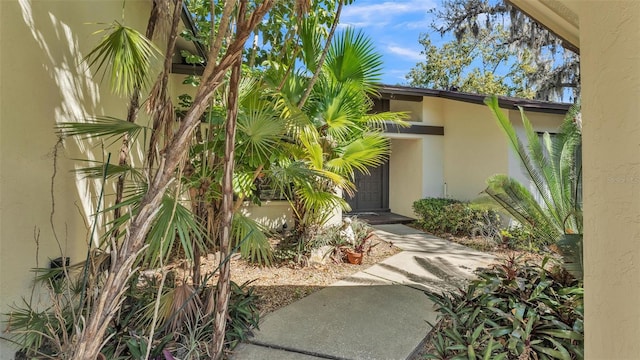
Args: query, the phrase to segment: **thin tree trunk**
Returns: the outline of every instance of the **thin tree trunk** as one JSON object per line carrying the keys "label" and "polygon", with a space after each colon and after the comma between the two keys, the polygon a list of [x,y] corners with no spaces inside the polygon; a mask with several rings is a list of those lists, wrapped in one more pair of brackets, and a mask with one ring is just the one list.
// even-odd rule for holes
{"label": "thin tree trunk", "polygon": [[216,289],[214,325],[214,332],[211,351],[215,359],[222,359],[223,350],[230,292],[230,264],[228,260],[231,250],[231,230],[233,215],[233,185],[232,185],[234,165],[235,138],[238,108],[238,94],[241,72],[242,58],[238,57],[237,62],[232,69],[229,86],[225,141],[225,145],[222,186],[222,210],[221,214],[222,220],[221,224],[219,277]]}
{"label": "thin tree trunk", "polygon": [[153,164],[155,160],[156,150],[160,134],[160,131],[163,127],[165,131],[165,141],[169,142],[172,135],[171,129],[173,128],[174,112],[173,105],[167,93],[168,89],[169,75],[171,71],[172,64],[172,60],[178,35],[177,29],[180,22],[182,10],[182,0],[175,0],[170,33],[168,38],[162,72],[152,91],[149,101],[149,105],[154,119],[152,129],[147,157],[149,178],[151,178]]}
{"label": "thin tree trunk", "polygon": [[[159,17],[160,11],[157,0],[153,0],[152,3],[152,7],[149,18],[145,35],[147,39],[152,40],[155,32],[155,28]],[[127,121],[133,123],[136,121],[139,108],[140,87],[136,85],[130,99],[127,116]],[[124,189],[125,175],[123,172],[118,178],[116,186],[116,196],[114,204],[114,222],[121,217],[121,208],[117,206],[122,202]],[[119,166],[123,167],[127,165],[128,158],[130,150],[130,140],[128,134],[124,134],[119,156]],[[117,227],[113,229],[112,236],[113,240],[117,238],[120,230]]]}
{"label": "thin tree trunk", "polygon": [[143,250],[146,236],[156,215],[163,196],[171,182],[175,177],[175,170],[186,153],[194,130],[200,123],[200,118],[206,109],[213,93],[221,84],[227,71],[236,63],[236,59],[241,55],[245,44],[252,31],[274,4],[274,0],[264,0],[251,14],[248,20],[238,27],[235,40],[229,45],[225,54],[217,65],[214,59],[210,61],[205,70],[209,75],[198,89],[192,105],[185,116],[178,130],[166,147],[158,169],[149,185],[147,192],[140,202],[139,211],[133,218],[129,226],[128,232],[121,246],[112,253],[111,267],[103,288],[87,316],[86,325],[79,335],[72,358],[76,360],[92,360],[96,358],[103,344],[105,334],[111,322],[121,305],[128,280],[132,273],[139,253]]}

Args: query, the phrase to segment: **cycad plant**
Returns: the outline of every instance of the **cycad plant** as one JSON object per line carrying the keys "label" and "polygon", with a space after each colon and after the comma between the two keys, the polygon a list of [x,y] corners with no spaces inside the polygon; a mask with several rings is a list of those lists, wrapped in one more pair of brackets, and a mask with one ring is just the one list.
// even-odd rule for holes
{"label": "cycad plant", "polygon": [[569,269],[576,275],[580,277],[582,273],[582,205],[581,133],[581,122],[578,106],[573,106],[565,117],[559,133],[554,136],[548,133],[539,135],[521,109],[521,115],[525,136],[521,139],[507,115],[500,110],[497,97],[489,97],[485,101],[495,116],[500,127],[504,131],[509,144],[520,160],[525,173],[530,180],[530,187],[504,174],[494,175],[487,180],[488,185],[484,192],[496,203],[522,225],[530,230],[534,236],[545,244],[556,244],[564,255]]}

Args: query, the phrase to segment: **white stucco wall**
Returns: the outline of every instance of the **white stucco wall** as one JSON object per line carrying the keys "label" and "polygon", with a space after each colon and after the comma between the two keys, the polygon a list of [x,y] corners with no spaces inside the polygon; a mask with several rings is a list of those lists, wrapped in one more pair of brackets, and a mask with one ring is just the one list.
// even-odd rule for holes
{"label": "white stucco wall", "polygon": [[415,217],[412,207],[414,201],[427,197],[443,197],[443,137],[436,135],[423,136],[403,134],[390,134],[391,142],[391,153],[389,163],[389,207],[392,212],[409,217]]}
{"label": "white stucco wall", "polygon": [[245,202],[241,208],[241,212],[248,217],[256,221],[270,230],[281,230],[286,223],[289,230],[293,229],[294,225],[292,214],[292,209],[287,201],[264,201],[260,207],[249,202]]}
{"label": "white stucco wall", "polygon": [[[126,116],[126,101],[111,95],[107,87],[99,84],[100,77],[95,77],[86,68],[83,58],[101,37],[91,34],[105,25],[86,24],[92,22],[109,23],[122,17],[122,3],[111,1],[17,1],[5,0],[0,2],[0,112],[0,313],[9,312],[12,304],[19,304],[22,297],[29,298],[33,273],[29,270],[37,266],[48,267],[49,259],[69,255],[73,264],[81,261],[86,253],[88,237],[88,225],[84,224],[83,215],[92,213],[94,204],[87,195],[95,195],[100,183],[80,178],[70,171],[74,168],[73,158],[93,157],[102,160],[102,146],[84,147],[73,140],[67,140],[54,151],[57,141],[53,128],[57,122],[75,121],[95,115]],[[144,1],[128,1],[126,23],[143,30],[150,3]],[[6,342],[0,340],[0,359],[11,359],[15,350]],[[52,200],[52,178],[54,171],[54,157],[57,165],[53,186],[54,208]],[[38,304],[37,296],[33,305]]]}
{"label": "white stucco wall", "polygon": [[438,126],[444,126],[444,110],[445,104],[444,100],[440,98],[430,97],[424,97],[422,103],[422,121],[425,125]]}
{"label": "white stucco wall", "polygon": [[[525,111],[525,115],[531,123],[535,131],[542,132],[557,133],[562,123],[564,116],[559,114],[537,113],[529,111]],[[512,177],[518,180],[523,184],[530,184],[530,189],[535,190],[530,179],[523,168],[521,161],[518,155],[514,152],[509,144],[508,163],[509,168],[507,174]],[[509,110],[507,113],[517,133],[521,139],[526,139],[526,135],[522,121],[520,112],[516,110]],[[496,123],[496,131],[502,131]]]}
{"label": "white stucco wall", "polygon": [[392,212],[405,216],[414,217],[412,207],[413,201],[420,199],[422,195],[423,177],[423,144],[421,139],[417,138],[393,138],[391,141],[391,153],[389,163],[389,206]]}
{"label": "white stucco wall", "polygon": [[500,132],[491,112],[486,106],[473,104],[450,100],[443,100],[445,104],[444,112],[445,120],[444,151],[444,178],[447,190],[446,196],[452,198],[460,200],[474,200],[486,187],[486,179],[492,175],[499,173],[508,173],[509,167],[507,142]]}
{"label": "white stucco wall", "polygon": [[408,101],[394,100],[390,100],[390,111],[394,112],[399,111],[404,111],[409,112],[409,117],[406,121],[417,122],[422,122],[421,114],[422,116],[422,102]]}

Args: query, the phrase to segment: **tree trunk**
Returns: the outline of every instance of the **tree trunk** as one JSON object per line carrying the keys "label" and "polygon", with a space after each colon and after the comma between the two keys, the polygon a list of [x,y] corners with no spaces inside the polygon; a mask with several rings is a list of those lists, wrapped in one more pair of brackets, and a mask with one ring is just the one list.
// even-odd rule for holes
{"label": "tree trunk", "polygon": [[248,19],[238,23],[236,37],[218,63],[215,62],[216,57],[212,57],[205,70],[206,76],[198,89],[193,102],[174,136],[165,148],[157,171],[149,184],[147,192],[139,204],[139,211],[132,219],[126,236],[121,246],[112,252],[111,268],[104,285],[87,316],[86,325],[79,334],[72,358],[76,360],[92,360],[96,358],[103,344],[105,334],[110,323],[120,307],[128,280],[132,273],[139,254],[144,248],[145,239],[160,206],[163,195],[175,176],[175,170],[187,151],[195,128],[200,124],[200,118],[208,106],[209,99],[222,82],[226,73],[236,62],[241,55],[246,41],[255,27],[274,4],[274,0],[265,0],[254,9]]}
{"label": "tree trunk", "polygon": [[230,266],[229,257],[231,253],[231,231],[234,207],[232,182],[233,178],[235,143],[235,138],[238,108],[238,94],[241,71],[242,59],[238,56],[237,63],[233,66],[229,86],[225,141],[225,146],[222,185],[222,216],[220,243],[220,256],[219,277],[216,289],[215,307],[214,330],[213,340],[211,346],[211,351],[215,359],[222,359],[230,291]]}
{"label": "tree trunk", "polygon": [[[159,8],[157,0],[152,1],[152,6],[145,35],[147,39],[152,40],[155,32],[155,28],[160,14]],[[136,121],[137,115],[139,109],[140,87],[136,86],[131,96],[127,116],[127,121],[133,123]],[[122,202],[125,178],[125,172],[118,177],[118,180],[116,186],[116,196],[114,204],[114,222],[121,217],[121,208],[117,206]],[[130,148],[130,140],[128,134],[124,134],[119,156],[119,166],[123,167],[123,166],[127,165]],[[112,238],[117,239],[120,230],[115,226],[112,233]]]}

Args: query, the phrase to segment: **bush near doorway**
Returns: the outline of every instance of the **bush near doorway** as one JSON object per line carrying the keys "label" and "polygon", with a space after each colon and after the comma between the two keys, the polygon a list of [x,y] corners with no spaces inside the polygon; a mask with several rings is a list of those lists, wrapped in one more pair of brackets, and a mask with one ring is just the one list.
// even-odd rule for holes
{"label": "bush near doorway", "polygon": [[425,231],[436,235],[447,234],[466,236],[472,235],[479,224],[484,224],[488,222],[492,225],[499,226],[500,221],[498,215],[495,211],[472,207],[470,203],[444,198],[425,198],[414,202],[413,207],[414,211],[418,217],[416,224]]}

